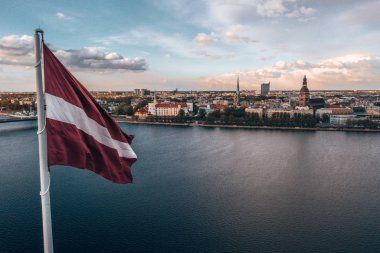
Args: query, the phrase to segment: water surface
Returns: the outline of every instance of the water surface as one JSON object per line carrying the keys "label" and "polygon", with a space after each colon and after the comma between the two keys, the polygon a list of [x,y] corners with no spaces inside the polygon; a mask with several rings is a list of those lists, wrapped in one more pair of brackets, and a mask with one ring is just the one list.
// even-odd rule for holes
{"label": "water surface", "polygon": [[[91,172],[68,167],[58,166],[52,168],[51,183],[52,214],[55,252],[301,252],[376,252],[380,247],[380,168],[379,164],[380,134],[373,133],[305,132],[158,126],[151,126],[122,124],[123,128],[136,135],[133,147],[140,158],[133,168],[135,181],[132,185],[121,185],[113,184]],[[41,211],[39,193],[38,155],[35,122],[0,123],[0,252],[42,252]]]}

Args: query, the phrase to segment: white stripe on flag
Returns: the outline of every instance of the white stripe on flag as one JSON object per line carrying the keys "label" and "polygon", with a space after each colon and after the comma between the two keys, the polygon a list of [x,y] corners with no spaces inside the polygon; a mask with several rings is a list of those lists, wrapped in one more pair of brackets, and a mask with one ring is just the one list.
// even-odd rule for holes
{"label": "white stripe on flag", "polygon": [[72,104],[59,97],[46,93],[45,94],[47,108],[47,112],[46,116],[47,118],[74,125],[79,129],[91,136],[98,142],[107,146],[111,148],[116,149],[120,157],[133,158],[138,158],[134,152],[129,144],[124,142],[119,141],[112,138],[107,128],[104,127],[92,119],[88,117],[83,109]]}

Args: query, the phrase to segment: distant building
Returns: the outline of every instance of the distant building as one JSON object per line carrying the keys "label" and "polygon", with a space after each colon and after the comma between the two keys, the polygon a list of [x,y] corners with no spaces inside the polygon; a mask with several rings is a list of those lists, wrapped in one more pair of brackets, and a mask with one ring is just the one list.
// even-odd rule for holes
{"label": "distant building", "polygon": [[237,78],[237,85],[236,92],[234,97],[234,101],[233,105],[235,109],[236,108],[240,106],[240,94],[239,79],[239,75]]}
{"label": "distant building", "polygon": [[353,113],[357,115],[365,115],[366,113],[366,108],[362,106],[359,106],[351,108],[353,109]]}
{"label": "distant building", "polygon": [[316,110],[316,115],[320,117],[321,119],[325,113],[327,115],[332,115],[332,109],[330,108],[321,108]]}
{"label": "distant building", "polygon": [[263,109],[261,108],[255,108],[249,107],[245,109],[245,112],[248,113],[254,113],[258,114],[259,118],[262,118],[263,116]]}
{"label": "distant building", "polygon": [[226,105],[216,105],[212,104],[211,107],[214,111],[218,110],[222,112],[223,112],[229,107]]}
{"label": "distant building", "polygon": [[140,109],[137,111],[136,111],[134,115],[140,119],[146,119],[148,116],[148,110],[146,108],[142,108]]}
{"label": "distant building", "polygon": [[325,107],[325,100],[322,98],[310,98],[309,101],[309,106],[312,108],[313,112],[313,116],[315,116],[317,110]]}
{"label": "distant building", "polygon": [[353,109],[349,108],[321,108],[316,110],[316,115],[320,116],[321,117],[324,115],[322,114],[335,115],[352,115],[353,113]]}
{"label": "distant building", "polygon": [[153,103],[149,103],[148,106],[148,114],[155,116],[177,116],[181,109],[186,113],[184,114],[188,115],[193,112],[193,103],[158,103],[156,99],[157,98],[155,98]]}
{"label": "distant building", "polygon": [[367,114],[373,116],[380,116],[380,107],[378,106],[374,106],[370,107],[367,107],[366,110]]}
{"label": "distant building", "polygon": [[224,105],[228,106],[230,104],[228,100],[224,100],[218,99],[217,100],[213,100],[213,102],[212,103],[216,105]]}
{"label": "distant building", "polygon": [[270,90],[270,82],[266,83],[262,83],[261,86],[261,96],[267,96],[269,94]]}
{"label": "distant building", "polygon": [[214,105],[212,104],[203,104],[205,105],[200,105],[199,107],[197,116],[199,116],[199,113],[201,109],[205,110],[206,115],[207,115],[212,112],[214,111]]}
{"label": "distant building", "polygon": [[350,122],[354,124],[359,122],[362,121],[368,120],[368,117],[360,117],[356,115],[331,115],[330,118],[330,124],[334,125],[341,126],[347,125],[348,122]]}
{"label": "distant building", "polygon": [[271,117],[275,114],[289,114],[290,118],[294,117],[294,112],[293,110],[285,109],[275,108],[271,108],[273,109],[267,109],[266,112],[266,117],[269,118],[273,118]]}
{"label": "distant building", "polygon": [[307,86],[307,81],[306,74],[303,79],[303,84],[299,94],[299,106],[305,106],[309,104],[310,94],[309,90]]}
{"label": "distant building", "polygon": [[305,108],[307,107],[299,107],[303,109],[301,109],[297,109],[297,106],[295,111],[294,109],[293,112],[292,110],[294,116],[294,114],[307,115],[313,115],[313,110],[311,109],[304,109]]}
{"label": "distant building", "polygon": [[140,96],[145,96],[150,95],[150,90],[144,89],[134,89],[134,95],[137,96],[138,96],[142,97]]}

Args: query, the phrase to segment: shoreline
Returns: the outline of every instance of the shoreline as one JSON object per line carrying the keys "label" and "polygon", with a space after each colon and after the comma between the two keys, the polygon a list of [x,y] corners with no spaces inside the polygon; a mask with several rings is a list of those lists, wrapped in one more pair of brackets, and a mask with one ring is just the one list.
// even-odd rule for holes
{"label": "shoreline", "polygon": [[23,121],[28,121],[37,120],[37,118],[10,118],[6,119],[0,119],[0,123],[16,122]]}
{"label": "shoreline", "polygon": [[174,126],[189,127],[198,127],[217,128],[221,128],[244,129],[250,129],[273,130],[279,130],[302,131],[332,131],[355,132],[380,132],[380,129],[366,129],[344,128],[345,127],[339,128],[333,128],[331,127],[327,128],[309,127],[311,128],[303,127],[290,127],[262,126],[258,126],[236,125],[212,124],[202,123],[181,123],[159,122],[152,122],[134,121],[122,119],[116,119],[115,117],[116,122],[121,123],[137,124],[152,125]]}
{"label": "shoreline", "polygon": [[[341,127],[337,128],[331,127],[327,128],[313,127],[300,127],[268,126],[260,126],[238,125],[211,124],[203,123],[186,123],[164,122],[149,122],[128,120],[126,119],[114,118],[116,122],[121,123],[137,124],[150,125],[173,126],[188,127],[195,127],[218,128],[243,129],[273,130],[278,130],[301,131],[329,131],[352,132],[369,132],[380,133],[380,129],[376,129],[362,128],[364,129],[356,128],[349,128]],[[6,119],[0,120],[0,123],[27,121],[38,120],[35,118],[28,118],[20,119],[14,118],[12,119]]]}

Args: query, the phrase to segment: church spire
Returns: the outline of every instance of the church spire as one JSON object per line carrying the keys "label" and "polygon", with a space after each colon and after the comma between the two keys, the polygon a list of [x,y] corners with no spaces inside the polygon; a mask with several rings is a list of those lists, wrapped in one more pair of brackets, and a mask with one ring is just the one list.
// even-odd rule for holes
{"label": "church spire", "polygon": [[155,105],[159,103],[158,102],[156,96],[156,90],[154,93],[154,98],[153,102]]}
{"label": "church spire", "polygon": [[307,80],[306,75],[304,75],[303,82],[303,86],[307,86]]}
{"label": "church spire", "polygon": [[234,100],[234,108],[236,108],[240,106],[240,93],[239,78],[239,74],[237,77],[237,78],[236,95],[235,93]]}
{"label": "church spire", "polygon": [[239,94],[240,94],[239,80],[239,75],[238,73],[237,80],[237,84],[236,93]]}

